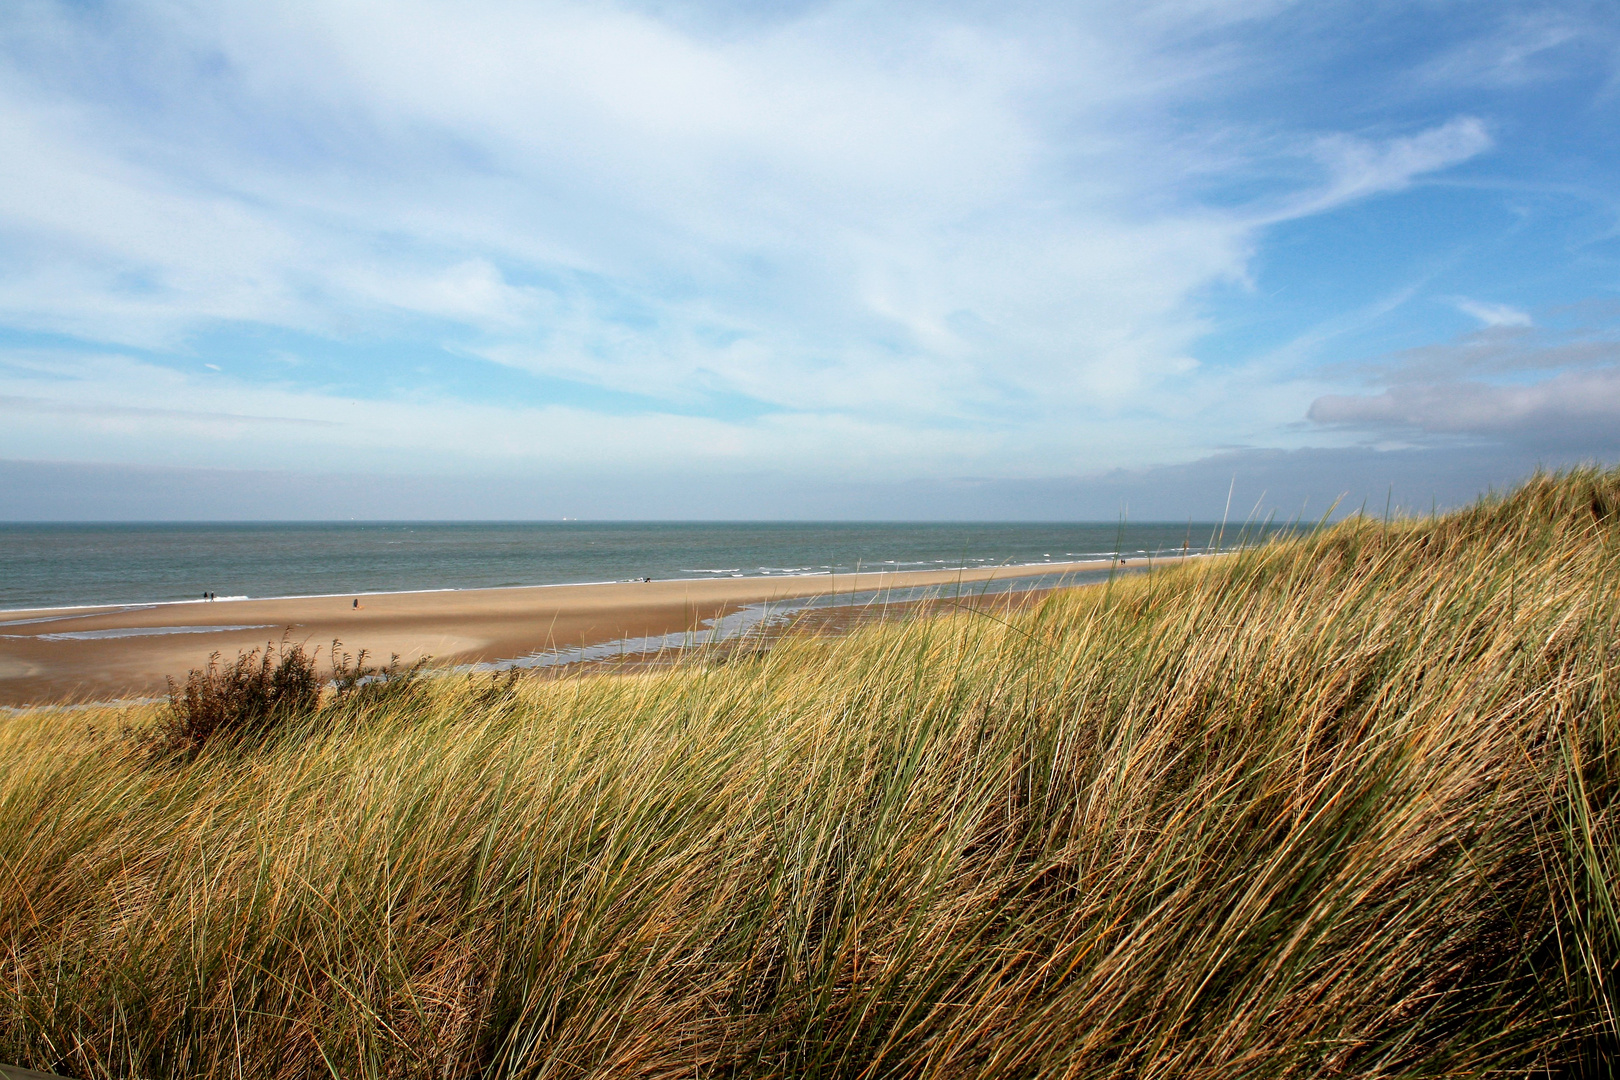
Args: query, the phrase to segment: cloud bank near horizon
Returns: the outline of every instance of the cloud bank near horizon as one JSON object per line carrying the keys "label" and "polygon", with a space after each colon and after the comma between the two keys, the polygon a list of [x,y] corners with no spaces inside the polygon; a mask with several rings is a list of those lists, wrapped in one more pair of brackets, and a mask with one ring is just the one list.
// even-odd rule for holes
{"label": "cloud bank near horizon", "polygon": [[688,476],[696,514],[731,477],[772,476],[780,489],[916,483],[944,493],[962,476],[1025,485],[1154,466],[1174,469],[1230,453],[1467,451],[1498,463],[1620,455],[1615,150],[1591,141],[1616,120],[1620,20],[1602,4],[1436,3],[1425,13],[1331,3],[947,4],[904,15],[849,2],[778,6],[364,2],[76,4],[21,0],[0,21],[0,458],[138,468],[327,471],[421,477]]}
{"label": "cloud bank near horizon", "polygon": [[1533,456],[1513,453],[1485,456],[1466,448],[1387,449],[1351,448],[1229,451],[1180,465],[1110,470],[1083,476],[1034,479],[975,477],[890,481],[856,478],[783,480],[779,474],[746,471],[718,477],[699,474],[628,474],[607,485],[592,477],[400,476],[347,472],[211,469],[0,460],[0,522],[130,522],[294,520],[418,521],[472,519],[519,520],[956,521],[1040,521],[1231,522],[1314,522],[1357,514],[1421,514],[1465,505],[1487,491],[1506,491],[1541,463]]}

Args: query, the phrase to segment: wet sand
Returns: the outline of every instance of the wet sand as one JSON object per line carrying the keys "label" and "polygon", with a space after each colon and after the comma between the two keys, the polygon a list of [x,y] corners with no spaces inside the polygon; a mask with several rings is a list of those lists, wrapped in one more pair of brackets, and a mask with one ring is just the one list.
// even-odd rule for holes
{"label": "wet sand", "polygon": [[307,597],[0,612],[0,706],[149,697],[163,694],[166,676],[182,677],[216,651],[228,658],[290,632],[292,640],[325,650],[338,638],[348,653],[364,649],[383,662],[396,652],[406,664],[428,655],[435,666],[514,659],[551,649],[702,629],[705,622],[750,604],[810,596],[934,585],[970,584],[1010,578],[1108,569],[1107,561],[964,570],[899,572],[830,576],[732,578],[376,594],[353,596]]}

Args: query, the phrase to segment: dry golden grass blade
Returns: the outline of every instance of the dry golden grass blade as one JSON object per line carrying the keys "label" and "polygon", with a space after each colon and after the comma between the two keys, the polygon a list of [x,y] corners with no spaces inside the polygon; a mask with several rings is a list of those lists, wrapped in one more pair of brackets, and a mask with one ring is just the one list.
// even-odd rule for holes
{"label": "dry golden grass blade", "polygon": [[502,684],[412,678],[408,692],[354,693],[164,758],[119,733],[161,725],[160,710],[37,712],[0,721],[0,1059],[75,1076],[713,1076],[1148,1077],[1498,1075],[1601,1069],[1620,1045],[1616,734],[1620,708],[1620,473],[1591,470],[1534,478],[1513,493],[1436,520],[1343,523],[1218,559],[1068,593],[1004,618],[966,612],[864,627],[843,638],[790,637],[746,664],[704,653],[656,672]]}

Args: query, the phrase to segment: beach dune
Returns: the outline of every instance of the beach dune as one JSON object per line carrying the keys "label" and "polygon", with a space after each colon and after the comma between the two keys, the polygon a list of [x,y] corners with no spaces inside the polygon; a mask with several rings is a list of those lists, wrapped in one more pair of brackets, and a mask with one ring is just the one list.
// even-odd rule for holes
{"label": "beach dune", "polygon": [[217,601],[194,601],[118,607],[20,610],[0,613],[0,706],[148,697],[164,693],[166,678],[203,665],[215,650],[227,658],[290,632],[293,640],[324,648],[337,638],[349,653],[363,649],[383,661],[396,652],[406,664],[426,656],[439,666],[514,659],[553,649],[703,629],[706,621],[748,605],[811,596],[925,586],[973,585],[1000,579],[1108,569],[1109,561],[1093,561],[975,569],[777,577],[752,577]]}

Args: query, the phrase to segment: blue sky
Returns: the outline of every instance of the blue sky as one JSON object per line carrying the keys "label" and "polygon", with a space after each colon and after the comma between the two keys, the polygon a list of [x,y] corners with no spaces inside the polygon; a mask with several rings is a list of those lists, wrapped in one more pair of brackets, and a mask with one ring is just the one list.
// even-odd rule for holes
{"label": "blue sky", "polygon": [[[1458,501],[1536,465],[1620,457],[1620,11],[1608,3],[1354,2],[595,4],[493,2],[9,2],[0,13],[0,517],[340,516],[319,490],[346,476],[395,493],[369,512],[392,516],[1004,516],[1201,515],[1232,487],[1284,511],[1394,490],[1410,505]],[[261,506],[221,499],[234,479],[267,491]]]}

